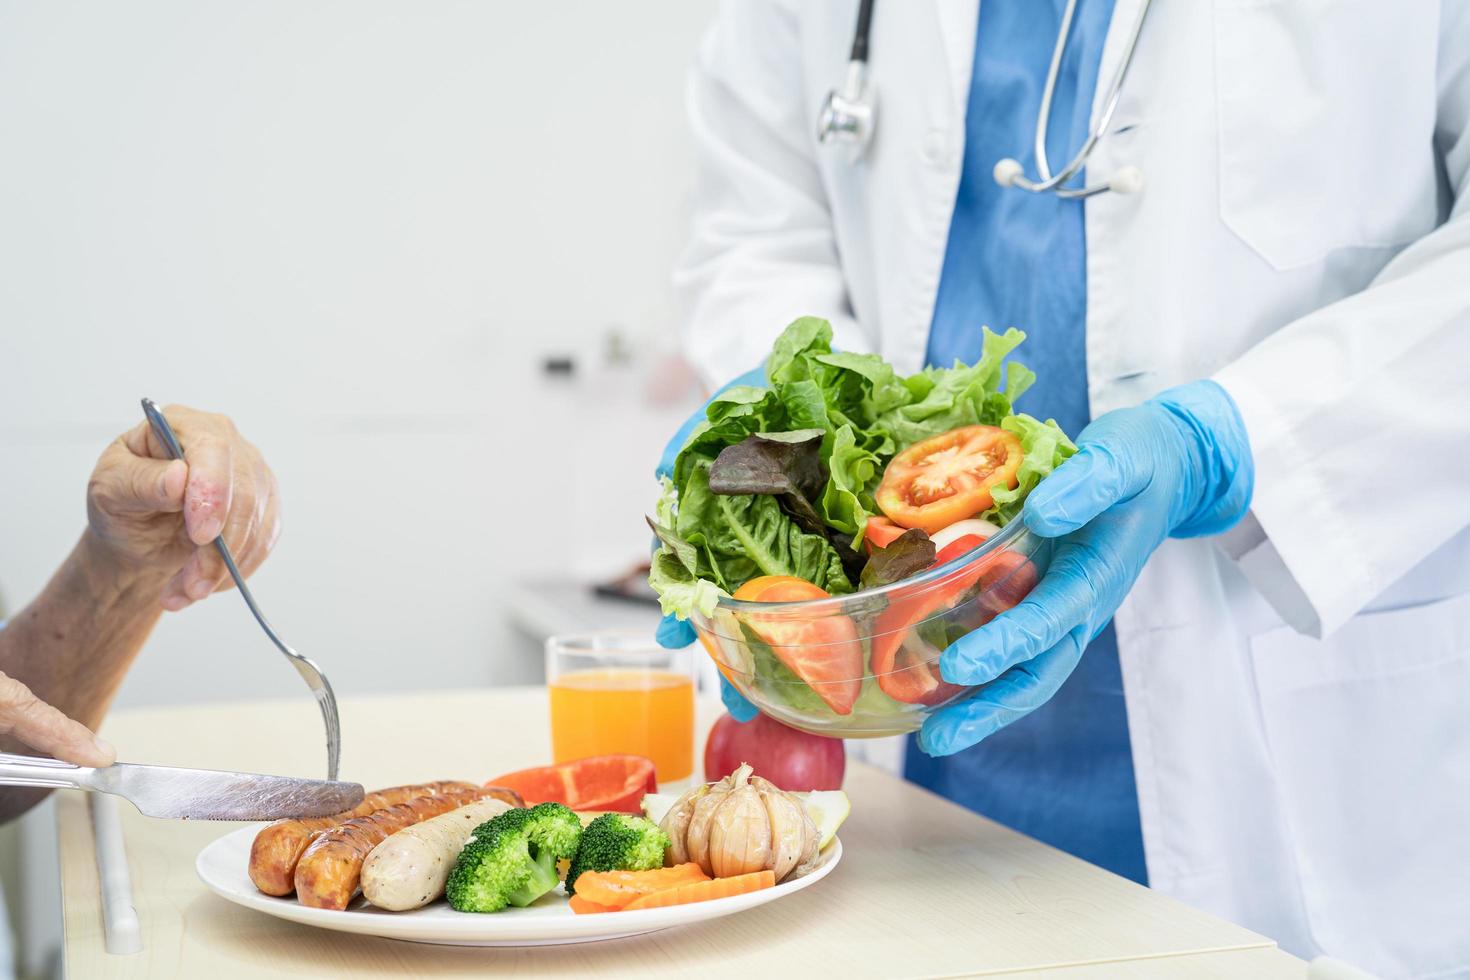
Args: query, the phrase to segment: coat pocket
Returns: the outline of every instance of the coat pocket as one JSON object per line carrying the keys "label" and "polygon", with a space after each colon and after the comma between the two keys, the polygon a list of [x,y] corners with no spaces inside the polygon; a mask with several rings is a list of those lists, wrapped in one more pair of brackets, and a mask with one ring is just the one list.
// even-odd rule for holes
{"label": "coat pocket", "polygon": [[1321,642],[1283,627],[1250,639],[1264,729],[1301,878],[1306,915],[1314,938],[1324,951],[1386,976],[1431,976],[1470,970],[1470,695],[1470,594],[1422,606],[1359,616]]}
{"label": "coat pocket", "polygon": [[1217,0],[1214,13],[1221,219],[1226,225],[1278,271],[1312,264],[1339,247],[1397,247],[1425,235],[1438,221],[1438,187],[1433,143],[1437,95],[1438,0]]}

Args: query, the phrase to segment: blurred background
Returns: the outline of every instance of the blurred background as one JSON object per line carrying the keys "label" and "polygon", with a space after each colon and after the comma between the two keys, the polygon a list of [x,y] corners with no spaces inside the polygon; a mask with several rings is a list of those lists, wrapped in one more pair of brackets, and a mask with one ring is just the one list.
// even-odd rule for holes
{"label": "blurred background", "polygon": [[[528,610],[516,590],[531,584],[609,579],[646,555],[653,466],[665,438],[699,400],[695,382],[677,358],[667,279],[681,236],[691,165],[682,108],[684,71],[712,3],[665,0],[636,7],[572,0],[552,4],[333,2],[147,2],[123,4],[0,3],[0,330],[0,455],[0,594],[13,610],[39,589],[81,532],[86,478],[105,443],[140,420],[139,396],[228,413],[265,454],[283,486],[285,534],[253,584],[271,618],[293,645],[323,661],[340,693],[539,678],[539,644],[527,643],[527,620],[557,610]],[[165,618],[120,694],[121,706],[301,693],[299,681],[231,595]]]}
{"label": "blurred background", "polygon": [[[263,451],[282,484],[286,531],[252,586],[286,640],[323,664],[340,694],[539,681],[546,633],[595,626],[653,624],[654,607],[594,596],[589,586],[624,574],[647,553],[653,466],[665,439],[703,396],[676,351],[668,272],[682,237],[692,158],[683,113],[684,73],[714,0],[652,0],[634,6],[575,0],[554,3],[138,0],[125,4],[0,0],[0,608],[12,612],[35,594],[81,533],[86,478],[105,444],[140,420],[139,397],[227,413]],[[230,594],[164,619],[121,690],[118,706],[297,695],[315,712],[299,680]],[[14,907],[17,855],[0,846]],[[46,868],[18,886],[35,903]],[[44,951],[28,950],[25,971],[44,968]]]}

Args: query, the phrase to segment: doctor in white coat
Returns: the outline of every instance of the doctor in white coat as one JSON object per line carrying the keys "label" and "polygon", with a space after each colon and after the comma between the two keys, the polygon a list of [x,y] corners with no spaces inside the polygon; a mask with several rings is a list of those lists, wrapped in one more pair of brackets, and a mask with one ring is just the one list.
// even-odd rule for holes
{"label": "doctor in white coat", "polygon": [[[1137,187],[1075,202],[1085,217],[1085,374],[1090,426],[1065,501],[1053,507],[1051,533],[1080,540],[1151,506],[1148,531],[1056,588],[1038,587],[1029,620],[990,648],[946,653],[946,672],[984,680],[1030,664],[1027,696],[1045,701],[1077,661],[1043,666],[1069,641],[1074,654],[1113,617],[1148,884],[1269,935],[1300,956],[1326,952],[1390,976],[1470,975],[1470,272],[1470,3],[1457,0],[1374,3],[1339,0],[1156,0],[1148,10],[1116,107],[1085,167],[1089,183],[1124,172]],[[860,158],[816,140],[819,108],[846,71],[858,0],[731,0],[697,54],[689,98],[702,167],[691,242],[675,279],[686,308],[687,353],[712,383],[723,383],[763,359],[776,332],[799,314],[829,318],[838,348],[879,352],[905,372],[920,368],[929,350],[966,152],[966,111],[986,16],[974,0],[906,0],[877,5],[868,60],[877,113],[871,142]],[[1139,0],[1117,0],[1103,20],[1089,122],[1097,124],[1141,10]],[[992,714],[955,718],[944,752],[985,736],[1010,719]],[[1078,583],[1097,572],[1088,604],[1078,605]],[[1015,157],[1033,143],[1030,130],[1015,133]]]}

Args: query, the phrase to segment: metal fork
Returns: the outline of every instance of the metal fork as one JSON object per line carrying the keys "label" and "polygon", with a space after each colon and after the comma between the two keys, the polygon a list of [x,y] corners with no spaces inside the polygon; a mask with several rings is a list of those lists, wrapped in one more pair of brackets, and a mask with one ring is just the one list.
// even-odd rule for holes
{"label": "metal fork", "polygon": [[[256,620],[273,643],[290,661],[306,682],[318,702],[326,727],[329,780],[337,780],[340,750],[340,723],[336,699],[330,683],[315,662],[299,654],[282,640],[262,613],[237,566],[221,534],[213,543],[224,562],[240,594]],[[183,449],[163,413],[151,399],[144,397],[141,401],[143,410],[154,432],[175,459],[184,460]]]}

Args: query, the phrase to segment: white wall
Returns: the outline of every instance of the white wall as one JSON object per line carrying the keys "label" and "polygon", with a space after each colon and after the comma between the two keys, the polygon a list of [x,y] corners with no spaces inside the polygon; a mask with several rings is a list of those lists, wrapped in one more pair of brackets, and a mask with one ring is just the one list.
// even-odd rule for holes
{"label": "white wall", "polygon": [[[520,654],[500,608],[509,584],[528,575],[617,571],[646,548],[652,466],[665,435],[692,408],[693,392],[668,379],[673,327],[666,278],[680,238],[690,166],[682,109],[683,72],[713,3],[339,1],[88,3],[0,1],[0,589],[12,610],[37,590],[81,530],[85,478],[104,443],[137,420],[140,395],[228,412],[265,452],[284,486],[286,534],[252,584],[286,639],[324,664],[340,692],[485,683],[517,673],[505,660]],[[230,594],[165,619],[122,691],[121,704],[290,694],[301,685]],[[610,325],[621,325],[639,354],[632,367],[599,366],[567,385],[545,382],[538,367],[546,353],[574,352],[594,368]],[[664,405],[652,405],[645,389],[663,384]]]}

